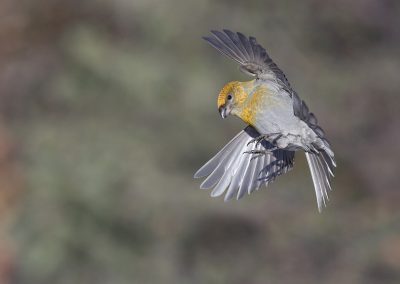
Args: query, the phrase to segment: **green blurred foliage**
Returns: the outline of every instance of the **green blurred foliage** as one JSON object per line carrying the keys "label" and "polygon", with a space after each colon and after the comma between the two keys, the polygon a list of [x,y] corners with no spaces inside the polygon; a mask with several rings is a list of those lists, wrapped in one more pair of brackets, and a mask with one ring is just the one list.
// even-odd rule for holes
{"label": "green blurred foliage", "polygon": [[[17,164],[23,184],[9,234],[15,248],[15,256],[8,283],[359,283],[400,283],[400,229],[398,161],[400,157],[399,83],[400,63],[398,59],[400,6],[396,1],[262,1],[106,0],[78,1],[57,0],[21,1],[5,0],[0,6],[2,13],[0,36],[4,45],[0,48],[0,100],[1,121],[15,147],[12,162]],[[247,79],[232,62],[221,56],[200,39],[211,30],[227,28],[256,36],[287,75],[293,86],[316,114],[328,134],[338,158],[338,169],[330,202],[322,214],[318,214],[311,179],[302,154],[298,153],[295,169],[265,189],[241,200],[225,203],[220,199],[211,199],[192,176],[197,169],[244,126],[235,118],[221,121],[216,110],[216,95],[226,81]]]}

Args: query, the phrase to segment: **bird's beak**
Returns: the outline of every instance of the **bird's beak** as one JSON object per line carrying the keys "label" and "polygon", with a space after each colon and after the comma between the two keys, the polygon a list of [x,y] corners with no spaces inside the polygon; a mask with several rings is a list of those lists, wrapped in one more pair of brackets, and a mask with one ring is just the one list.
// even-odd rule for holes
{"label": "bird's beak", "polygon": [[227,109],[225,105],[223,105],[219,107],[218,110],[220,114],[223,119],[227,117]]}

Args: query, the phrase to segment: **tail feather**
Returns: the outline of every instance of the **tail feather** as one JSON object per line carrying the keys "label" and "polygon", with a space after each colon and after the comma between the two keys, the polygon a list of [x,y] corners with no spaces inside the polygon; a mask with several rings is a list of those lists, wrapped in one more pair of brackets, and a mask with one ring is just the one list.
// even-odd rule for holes
{"label": "tail feather", "polygon": [[329,200],[328,193],[331,189],[330,183],[333,176],[333,171],[336,164],[333,157],[324,151],[319,152],[321,153],[316,153],[306,152],[306,157],[310,170],[315,190],[318,208],[321,213],[323,206],[326,206],[326,202]]}

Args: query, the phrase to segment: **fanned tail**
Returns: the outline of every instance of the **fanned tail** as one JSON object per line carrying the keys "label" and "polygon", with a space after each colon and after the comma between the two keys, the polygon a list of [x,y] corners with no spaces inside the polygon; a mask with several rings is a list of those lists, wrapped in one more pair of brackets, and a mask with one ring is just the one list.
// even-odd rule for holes
{"label": "fanned tail", "polygon": [[318,153],[305,152],[306,157],[310,170],[315,190],[318,208],[321,213],[323,206],[326,206],[326,204],[329,199],[328,195],[328,191],[331,191],[331,180],[334,175],[334,169],[336,166],[332,151],[329,153],[324,150]]}

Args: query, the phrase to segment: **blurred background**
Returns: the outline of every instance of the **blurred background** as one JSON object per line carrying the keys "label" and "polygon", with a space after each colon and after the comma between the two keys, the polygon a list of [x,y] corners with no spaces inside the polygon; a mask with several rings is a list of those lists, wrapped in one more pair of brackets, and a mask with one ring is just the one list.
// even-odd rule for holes
{"label": "blurred background", "polygon": [[[399,205],[400,115],[399,82],[400,2],[387,0],[283,1],[90,0],[0,0],[0,283],[320,283],[400,283],[400,216]],[[213,155],[245,125],[237,119],[221,120],[216,108],[216,95],[227,81],[250,79],[239,72],[235,63],[221,56],[201,39],[210,29],[228,28],[257,38],[287,75],[293,86],[316,114],[329,137],[337,156],[338,168],[328,206],[320,215],[317,210],[312,182],[303,155],[297,154],[295,169],[268,187],[241,200],[224,203],[222,198],[211,199],[208,192],[199,189],[200,181],[192,178],[194,172]]]}

